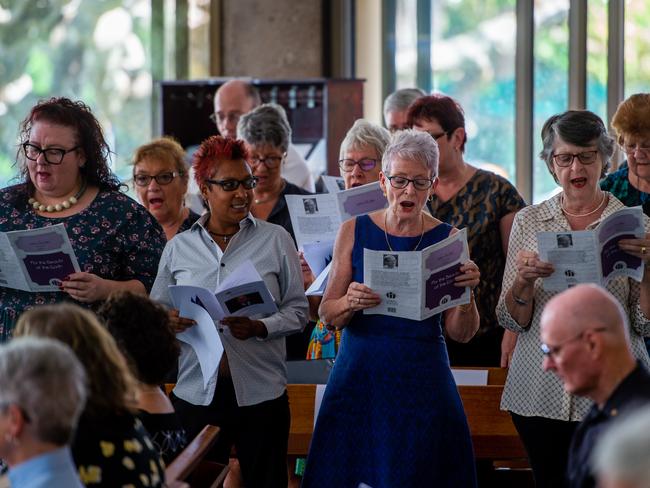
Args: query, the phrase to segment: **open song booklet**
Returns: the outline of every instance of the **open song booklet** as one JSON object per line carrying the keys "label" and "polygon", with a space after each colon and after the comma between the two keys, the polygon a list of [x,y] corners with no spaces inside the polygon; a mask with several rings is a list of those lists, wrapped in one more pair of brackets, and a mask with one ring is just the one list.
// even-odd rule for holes
{"label": "open song booklet", "polygon": [[[195,320],[196,324],[175,336],[180,340],[190,345],[196,353],[201,369],[205,387],[216,372],[223,353],[223,345],[215,324],[226,316],[245,316],[249,317],[273,314],[279,310],[268,288],[251,261],[247,260],[239,266],[213,291],[198,286],[184,285],[170,285],[169,289],[172,302],[181,317]],[[228,334],[228,330],[225,326],[221,333]]]}
{"label": "open song booklet", "polygon": [[550,291],[561,291],[581,283],[596,283],[604,286],[611,280],[620,276],[626,276],[638,281],[642,281],[644,270],[643,260],[620,249],[617,243],[622,239],[642,238],[645,234],[642,207],[631,207],[622,209],[605,218],[595,229],[582,231],[539,232],[537,236],[540,259],[553,264],[555,268],[554,273],[542,281],[544,289]]}
{"label": "open song booklet", "polygon": [[31,292],[60,292],[59,286],[66,276],[81,270],[67,233],[64,224],[57,224],[52,226],[34,229],[0,232],[0,286]]}
{"label": "open song booklet", "polygon": [[285,197],[299,250],[304,248],[304,244],[321,241],[334,241],[341,224],[348,219],[387,207],[387,201],[377,181],[369,184],[334,193],[307,195],[285,195]]}
{"label": "open song booklet", "polygon": [[420,251],[405,251],[401,252],[364,250],[364,283],[381,296],[382,302],[376,307],[364,309],[364,314],[381,314],[421,321],[452,307],[470,302],[471,291],[469,287],[459,287],[454,284],[455,277],[459,275],[461,265],[469,260],[466,228],[439,242]]}

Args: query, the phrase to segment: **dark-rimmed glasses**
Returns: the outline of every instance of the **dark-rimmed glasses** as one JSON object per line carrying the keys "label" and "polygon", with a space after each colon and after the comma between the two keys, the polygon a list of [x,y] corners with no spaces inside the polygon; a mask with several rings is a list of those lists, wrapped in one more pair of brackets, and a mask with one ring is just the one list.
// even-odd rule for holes
{"label": "dark-rimmed glasses", "polygon": [[386,177],[389,181],[392,187],[398,189],[403,189],[407,187],[409,183],[412,183],[414,188],[417,190],[426,190],[430,188],[433,184],[433,179],[421,178],[411,179],[401,176],[390,176],[386,175]]}
{"label": "dark-rimmed glasses", "polygon": [[278,167],[286,155],[286,152],[281,156],[269,156],[263,157],[253,156],[249,157],[248,161],[251,166],[257,166],[262,163],[269,169],[274,169]]}
{"label": "dark-rimmed glasses", "polygon": [[346,158],[338,161],[339,166],[341,170],[345,172],[349,172],[353,171],[355,166],[358,165],[362,171],[366,172],[371,170],[375,168],[377,164],[377,160],[370,158],[363,158],[359,160],[349,159],[351,158]]}
{"label": "dark-rimmed glasses", "polygon": [[156,175],[136,174],[133,178],[134,182],[137,186],[144,187],[148,186],[152,180],[155,180],[158,185],[167,185],[171,183],[176,176],[183,176],[182,174],[174,171],[175,172],[166,172],[160,173]]}
{"label": "dark-rimmed glasses", "polygon": [[77,150],[81,146],[76,146],[67,150],[59,148],[49,148],[43,149],[28,142],[22,144],[24,152],[26,158],[32,161],[37,161],[38,157],[43,153],[46,163],[54,165],[58,165],[62,163],[62,161],[66,154]]}
{"label": "dark-rimmed glasses", "polygon": [[216,180],[210,179],[206,179],[205,182],[209,184],[219,185],[225,191],[229,192],[234,191],[239,188],[241,184],[245,190],[252,190],[257,186],[258,178],[253,176],[241,180],[233,179]]}
{"label": "dark-rimmed glasses", "polygon": [[598,152],[596,149],[591,151],[586,151],[578,153],[563,153],[555,154],[552,156],[556,164],[561,167],[568,167],[572,165],[574,159],[578,158],[579,162],[584,165],[589,165],[594,163],[597,159]]}
{"label": "dark-rimmed glasses", "polygon": [[545,343],[541,343],[540,347],[544,356],[551,358],[555,357],[559,354],[563,347],[570,343],[575,341],[582,340],[587,332],[603,332],[608,329],[604,327],[600,327],[598,328],[589,328],[582,331],[575,336],[564,341],[559,344],[554,346],[550,346]]}

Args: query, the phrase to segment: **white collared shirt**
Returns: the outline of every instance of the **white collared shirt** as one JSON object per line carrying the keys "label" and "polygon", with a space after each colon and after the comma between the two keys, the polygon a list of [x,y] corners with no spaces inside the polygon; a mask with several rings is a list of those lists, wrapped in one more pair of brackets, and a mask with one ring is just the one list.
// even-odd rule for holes
{"label": "white collared shirt", "polygon": [[[244,341],[234,338],[226,326],[219,332],[228,360],[238,404],[242,406],[253,405],[279,397],[286,388],[286,359],[285,336],[302,330],[308,319],[308,304],[305,296],[300,264],[295,246],[289,234],[280,226],[255,219],[251,214],[240,222],[240,230],[229,242],[225,251],[221,250],[204,228],[210,214],[204,214],[189,230],[177,235],[167,243],[161,258],[157,276],[151,292],[151,298],[172,307],[168,285],[194,285],[213,290],[242,262],[250,260],[266,283],[279,309],[277,313],[260,319],[266,326],[268,333],[265,339],[251,338]],[[204,390],[201,370],[194,350],[182,341],[178,380],[174,392],[179,398],[197,405],[208,405],[213,398],[217,380],[216,373]]]}

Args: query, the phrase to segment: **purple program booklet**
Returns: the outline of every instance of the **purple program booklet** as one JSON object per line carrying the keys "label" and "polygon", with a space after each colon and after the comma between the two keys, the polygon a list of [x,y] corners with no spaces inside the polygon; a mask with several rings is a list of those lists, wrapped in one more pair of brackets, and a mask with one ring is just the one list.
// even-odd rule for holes
{"label": "purple program booklet", "polygon": [[595,283],[605,285],[614,278],[625,276],[640,282],[643,277],[644,265],[640,258],[622,251],[618,246],[618,242],[622,239],[642,238],[645,234],[643,213],[641,207],[632,207],[619,210],[601,221],[595,229],[582,231],[542,232],[537,234],[538,247],[540,259],[553,264],[555,268],[554,273],[543,281],[544,290],[560,291],[582,283]]}
{"label": "purple program booklet", "polygon": [[32,292],[60,292],[59,285],[65,277],[72,273],[81,271],[63,223],[42,228],[23,230],[0,233],[0,286]]}
{"label": "purple program booklet", "polygon": [[417,320],[423,320],[454,306],[470,303],[470,289],[466,287],[459,287],[454,284],[454,278],[460,274],[459,267],[469,259],[466,229],[462,230],[444,240],[421,251],[401,252],[364,250],[364,283],[381,296],[382,300],[378,306],[364,310],[364,314],[383,314]]}

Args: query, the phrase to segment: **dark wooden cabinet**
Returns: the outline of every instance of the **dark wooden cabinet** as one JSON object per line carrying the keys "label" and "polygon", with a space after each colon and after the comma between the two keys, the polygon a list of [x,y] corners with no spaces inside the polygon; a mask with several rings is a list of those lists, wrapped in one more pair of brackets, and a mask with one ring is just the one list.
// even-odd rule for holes
{"label": "dark wooden cabinet", "polygon": [[[327,173],[338,175],[338,164],[339,146],[345,135],[356,119],[363,117],[363,80],[347,79],[258,80],[250,80],[259,90],[263,103],[272,102],[282,105],[285,109],[293,131],[292,141],[297,144],[310,144],[313,148],[321,140],[325,140],[326,152]],[[216,89],[229,78],[214,78],[216,79],[185,81],[161,81],[161,94],[160,119],[161,134],[176,137],[184,147],[196,145],[209,136],[216,133],[216,128],[209,118],[213,111],[213,99]]]}

